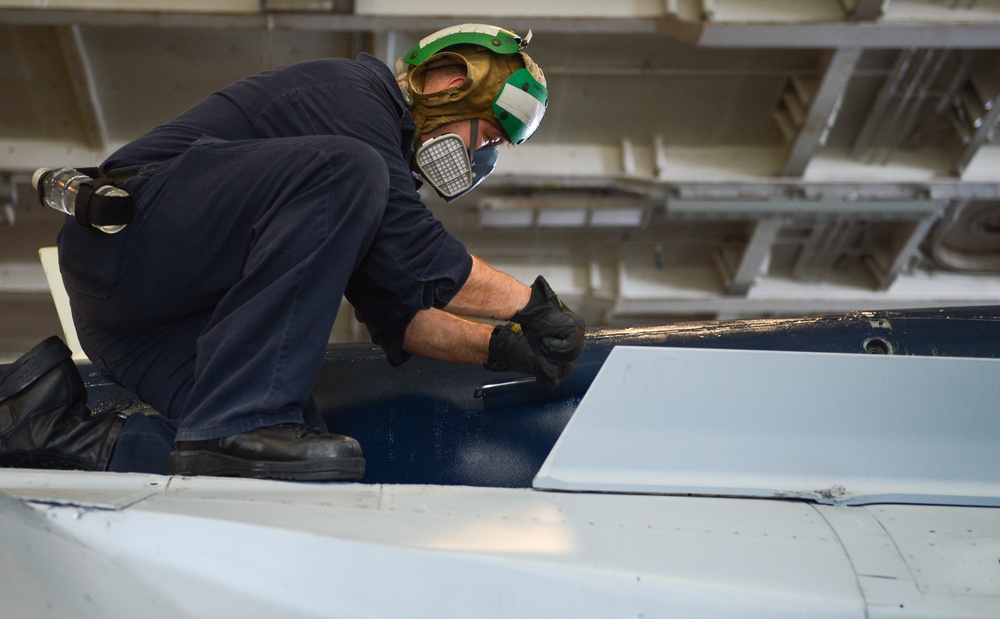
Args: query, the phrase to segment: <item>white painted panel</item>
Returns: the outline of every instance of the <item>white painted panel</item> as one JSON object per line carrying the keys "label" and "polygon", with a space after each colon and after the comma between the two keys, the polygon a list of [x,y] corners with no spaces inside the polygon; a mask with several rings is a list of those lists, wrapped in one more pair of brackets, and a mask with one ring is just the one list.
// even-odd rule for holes
{"label": "white painted panel", "polygon": [[150,619],[182,616],[177,607],[125,568],[55,526],[44,515],[0,491],[0,599],[3,605],[0,615],[4,617],[46,618],[68,617],[102,619],[114,617],[141,616]]}
{"label": "white painted panel", "polygon": [[[252,480],[173,477],[163,491],[119,511],[88,508],[82,496],[79,505],[53,506],[35,503],[51,525],[127,571],[191,617],[567,617],[864,617],[864,608],[851,567],[836,536],[811,506],[800,503],[727,499],[566,494],[517,489],[347,484],[301,484]],[[48,479],[56,486],[67,478],[44,472],[21,472],[13,479],[0,469],[0,491],[30,475]],[[98,492],[115,474],[75,473]],[[121,587],[119,579],[107,578],[101,595]],[[0,597],[10,593],[0,578]]]}
{"label": "white painted panel", "polygon": [[567,490],[809,498],[839,504],[888,502],[1000,505],[1000,451],[996,447],[1000,421],[995,409],[1000,397],[1000,360],[729,350],[618,347],[613,351],[536,478],[535,488]]}

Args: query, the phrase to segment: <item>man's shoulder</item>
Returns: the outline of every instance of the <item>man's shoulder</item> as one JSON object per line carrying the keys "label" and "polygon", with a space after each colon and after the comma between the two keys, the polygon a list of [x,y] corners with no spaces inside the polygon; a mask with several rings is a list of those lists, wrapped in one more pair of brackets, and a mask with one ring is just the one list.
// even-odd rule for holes
{"label": "man's shoulder", "polygon": [[391,99],[402,111],[406,108],[394,74],[380,59],[362,52],[356,59],[330,58],[308,61],[287,67],[289,82],[294,84],[298,90],[312,86],[323,87],[343,87],[353,83],[380,98]]}
{"label": "man's shoulder", "polygon": [[353,83],[361,88],[377,84],[387,87],[391,92],[395,85],[395,77],[386,65],[379,60],[367,54],[360,54],[357,59],[339,58],[325,58],[306,61],[270,70],[248,78],[248,82],[261,84],[271,93],[307,89],[311,87],[345,87]]}
{"label": "man's shoulder", "polygon": [[336,76],[345,75],[361,72],[370,74],[370,69],[362,66],[354,60],[343,58],[322,58],[284,66],[261,73],[258,77],[298,81],[310,78],[318,80],[328,80]]}
{"label": "man's shoulder", "polygon": [[271,69],[245,78],[225,88],[222,93],[233,100],[241,101],[259,109],[280,101],[291,95],[305,96],[309,93],[325,96],[323,93],[333,90],[367,91],[371,83],[376,80],[371,69],[362,65],[354,60],[343,58],[325,58],[312,60]]}

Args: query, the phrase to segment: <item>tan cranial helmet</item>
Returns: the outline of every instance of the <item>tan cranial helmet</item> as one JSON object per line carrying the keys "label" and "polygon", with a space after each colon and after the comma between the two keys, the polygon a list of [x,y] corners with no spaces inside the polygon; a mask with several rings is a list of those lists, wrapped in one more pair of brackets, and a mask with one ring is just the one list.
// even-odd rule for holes
{"label": "tan cranial helmet", "polygon": [[[459,120],[474,119],[487,120],[501,127],[511,144],[520,144],[534,133],[542,119],[548,100],[545,78],[541,70],[523,50],[530,39],[530,32],[525,39],[508,30],[481,24],[466,24],[441,30],[420,41],[399,63],[399,69],[406,71],[408,95],[412,101],[412,114],[419,136],[442,125]],[[449,65],[465,66],[466,79],[461,86],[431,93],[424,92],[424,79],[428,70]]]}

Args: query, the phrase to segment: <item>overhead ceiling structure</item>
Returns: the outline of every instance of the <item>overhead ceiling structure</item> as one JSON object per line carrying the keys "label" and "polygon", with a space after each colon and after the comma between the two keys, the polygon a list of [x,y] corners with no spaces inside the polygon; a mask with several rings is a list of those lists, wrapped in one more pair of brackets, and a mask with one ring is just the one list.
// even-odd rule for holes
{"label": "overhead ceiling structure", "polygon": [[[6,0],[0,12],[0,311],[23,317],[3,323],[25,325],[37,311],[25,299],[47,299],[45,279],[35,255],[36,247],[53,244],[60,218],[35,204],[28,180],[37,166],[95,165],[116,148],[182,111],[219,87],[260,70],[320,57],[370,53],[390,63],[428,32],[459,22],[488,22],[535,34],[529,51],[546,72],[552,98],[542,127],[526,145],[503,151],[497,171],[480,189],[448,205],[428,196],[428,204],[475,253],[527,282],[540,273],[594,325],[620,325],[692,319],[768,316],[878,308],[1000,303],[1000,145],[994,140],[1000,112],[1000,0],[753,0],[509,1],[488,14],[480,3],[449,1],[406,3],[383,0]],[[360,338],[358,326],[345,319],[334,339]]]}

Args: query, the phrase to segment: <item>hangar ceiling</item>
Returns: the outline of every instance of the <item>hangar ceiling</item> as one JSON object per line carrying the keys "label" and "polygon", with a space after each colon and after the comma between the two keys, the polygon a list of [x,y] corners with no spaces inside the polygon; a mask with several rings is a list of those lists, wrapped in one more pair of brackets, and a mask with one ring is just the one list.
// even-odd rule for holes
{"label": "hangar ceiling", "polygon": [[[514,0],[502,3],[508,14],[483,13],[479,3],[443,1],[407,3],[384,0],[7,0],[0,5],[0,358],[23,350],[59,328],[35,250],[53,243],[61,218],[36,204],[28,180],[37,166],[95,165],[114,149],[243,75],[311,58],[371,53],[390,63],[422,35],[461,21],[495,23],[535,35],[529,50],[547,74],[552,100],[540,131],[524,146],[503,151],[495,174],[474,193],[448,205],[429,196],[427,202],[472,251],[529,283],[540,272],[594,325],[644,324],[689,319],[769,316],[894,307],[1000,303],[1000,145],[994,140],[1000,108],[1000,0],[634,0],[625,2]],[[334,340],[363,337],[356,325],[344,318],[333,333]]]}

